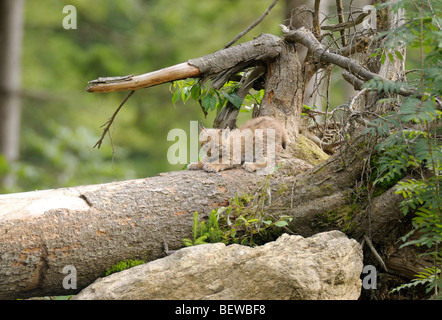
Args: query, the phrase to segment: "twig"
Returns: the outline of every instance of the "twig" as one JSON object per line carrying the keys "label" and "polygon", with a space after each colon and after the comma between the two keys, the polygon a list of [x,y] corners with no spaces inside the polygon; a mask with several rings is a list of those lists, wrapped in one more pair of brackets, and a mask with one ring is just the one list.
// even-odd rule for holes
{"label": "twig", "polygon": [[332,25],[322,26],[321,29],[324,30],[340,31],[345,29],[348,28],[353,27],[363,22],[364,18],[371,14],[370,10],[369,12],[360,14],[354,21],[350,21],[339,23],[335,25]]}
{"label": "twig", "polygon": [[367,90],[367,88],[364,88],[356,94],[352,99],[348,107],[349,107],[349,108],[352,112],[355,111],[355,107],[354,109],[357,100],[361,95],[365,94],[365,93]]}
{"label": "twig", "polygon": [[[341,25],[344,21],[343,10],[342,0],[336,0],[337,11],[338,15],[338,20]],[[340,29],[340,33],[342,38],[342,44],[344,47],[348,44],[347,43],[345,35],[345,29],[341,30]]]}
{"label": "twig", "polygon": [[343,79],[353,86],[355,90],[362,90],[364,87],[364,82],[349,72],[345,70],[342,70],[342,73]]}
{"label": "twig", "polygon": [[255,27],[267,16],[271,9],[275,6],[278,1],[279,0],[274,0],[272,3],[262,15],[251,25],[246,29],[244,30],[239,34],[232,40],[228,43],[226,44],[224,48],[228,48],[229,47],[250,31]]}
{"label": "twig", "polygon": [[119,111],[122,107],[127,101],[135,92],[135,90],[132,90],[128,95],[122,102],[112,116],[106,123],[101,126],[102,127],[106,125],[105,129],[104,129],[101,137],[94,146],[93,148],[98,147],[98,149],[100,148],[104,138],[107,132],[108,134],[110,127]]}
{"label": "twig", "polygon": [[313,16],[313,31],[316,38],[319,39],[320,37],[321,32],[320,29],[319,14],[320,4],[320,0],[315,0]]}
{"label": "twig", "polygon": [[388,272],[388,270],[383,260],[378,253],[374,247],[371,241],[367,235],[364,235],[364,239],[365,241],[368,245],[375,257],[381,265],[386,272]]}
{"label": "twig", "polygon": [[165,256],[171,255],[173,253],[177,251],[178,250],[170,250],[169,251],[168,246],[165,240],[163,240],[162,247],[162,252],[163,252]]}

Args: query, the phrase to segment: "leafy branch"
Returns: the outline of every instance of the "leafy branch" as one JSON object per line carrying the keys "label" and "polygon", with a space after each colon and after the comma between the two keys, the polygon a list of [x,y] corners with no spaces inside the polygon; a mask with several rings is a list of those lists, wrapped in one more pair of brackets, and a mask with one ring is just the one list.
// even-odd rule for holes
{"label": "leafy branch", "polygon": [[[395,288],[392,292],[424,284],[428,292],[433,291],[436,298],[440,296],[442,285],[440,278],[442,259],[441,245],[442,241],[442,200],[440,188],[442,180],[442,164],[441,127],[442,113],[439,100],[442,89],[442,39],[441,18],[442,10],[441,1],[423,1],[405,0],[398,2],[393,6],[393,10],[408,8],[409,22],[402,26],[385,33],[389,39],[386,43],[387,54],[383,52],[381,62],[385,62],[386,57],[391,60],[394,52],[397,58],[403,60],[402,54],[397,54],[394,48],[403,44],[419,49],[421,62],[420,77],[417,83],[410,80],[406,83],[386,81],[375,77],[365,84],[366,88],[389,94],[401,93],[405,86],[410,95],[405,95],[403,100],[387,98],[384,102],[402,102],[395,110],[370,122],[365,132],[383,138],[382,142],[376,146],[379,153],[378,172],[381,172],[372,184],[377,185],[397,181],[397,177],[413,171],[415,178],[399,181],[395,192],[402,195],[401,209],[404,214],[415,213],[412,222],[413,230],[400,239],[405,243],[400,247],[412,245],[429,249],[424,255],[433,257],[433,265],[420,272],[412,282]],[[434,2],[439,3],[437,7],[431,6]],[[412,234],[419,236],[411,238]],[[425,57],[424,51],[429,52]]]}
{"label": "leafy branch", "polygon": [[244,105],[244,109],[240,112],[249,112],[253,109],[248,105],[255,105],[260,103],[263,95],[263,89],[253,94],[248,94],[244,100],[238,94],[239,83],[235,81],[230,81],[224,84],[222,88],[216,91],[210,84],[207,86],[202,85],[200,80],[192,79],[189,80],[182,80],[176,81],[171,84],[170,89],[173,93],[172,98],[172,103],[176,104],[180,100],[186,103],[190,98],[199,103],[204,114],[207,116],[208,112],[216,111],[218,113],[230,102],[235,107],[239,109]]}

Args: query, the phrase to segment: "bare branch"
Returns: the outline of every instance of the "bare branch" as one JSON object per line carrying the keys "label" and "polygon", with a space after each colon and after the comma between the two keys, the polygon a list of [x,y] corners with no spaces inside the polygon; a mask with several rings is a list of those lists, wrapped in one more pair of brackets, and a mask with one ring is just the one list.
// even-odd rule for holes
{"label": "bare branch", "polygon": [[[343,10],[342,0],[336,0],[337,11],[338,15],[338,20],[340,24],[344,23],[344,18],[343,14],[344,8]],[[340,33],[342,38],[342,45],[345,46],[347,45],[347,41],[345,35],[345,29],[341,30],[340,29]]]}
{"label": "bare branch", "polygon": [[342,75],[344,80],[346,81],[353,86],[355,90],[360,90],[363,88],[364,84],[364,82],[349,72],[345,70],[343,70]]}
{"label": "bare branch", "polygon": [[[394,82],[370,71],[359,64],[356,60],[336,54],[324,49],[322,45],[309,30],[302,28],[295,30],[289,30],[285,25],[281,25],[282,30],[285,35],[284,40],[294,42],[300,43],[308,48],[312,55],[314,61],[321,63],[332,63],[346,70],[357,78],[364,81],[368,81],[372,79],[377,79],[381,81],[393,83]],[[415,93],[418,98],[419,94],[411,90],[407,90],[401,87],[398,93],[403,96],[409,96]]]}
{"label": "bare branch", "polygon": [[363,238],[371,250],[375,257],[381,265],[386,272],[388,272],[388,270],[383,260],[374,247],[370,239],[367,235],[364,235],[364,238]]}
{"label": "bare branch", "polygon": [[136,76],[110,77],[101,77],[96,80],[88,81],[89,86],[85,89],[89,92],[106,92],[123,91],[136,90],[176,80],[194,77],[201,75],[200,70],[196,67],[187,63],[182,63],[176,65],[155,71]]}
{"label": "bare branch", "polygon": [[229,47],[250,31],[255,27],[267,16],[271,9],[275,6],[278,1],[279,0],[274,0],[270,6],[267,9],[261,16],[260,18],[259,18],[251,25],[246,29],[244,30],[239,34],[232,40],[228,43],[226,44],[224,48],[228,48]]}
{"label": "bare branch", "polygon": [[311,52],[314,59],[318,62],[332,63],[345,69],[357,76],[367,81],[376,77],[380,76],[376,74],[360,66],[358,62],[352,59],[336,54],[324,49],[322,45],[309,30],[302,28],[295,30],[290,30],[281,24],[281,26],[285,35],[285,40],[300,43],[308,48]]}
{"label": "bare branch", "polygon": [[96,147],[100,148],[104,138],[107,132],[108,134],[110,127],[112,124],[116,116],[122,107],[127,101],[134,93],[136,91],[132,90],[128,95],[122,102],[112,116],[103,126],[106,125],[105,129],[104,129],[101,137],[98,142],[94,145],[94,149]]}
{"label": "bare branch", "polygon": [[320,37],[321,33],[319,18],[320,0],[315,0],[313,16],[313,27],[314,35],[318,38]]}
{"label": "bare branch", "polygon": [[324,30],[341,31],[347,28],[350,28],[355,26],[363,22],[364,18],[371,14],[371,11],[368,11],[370,12],[360,14],[354,21],[341,22],[335,25],[332,25],[322,26],[321,29]]}

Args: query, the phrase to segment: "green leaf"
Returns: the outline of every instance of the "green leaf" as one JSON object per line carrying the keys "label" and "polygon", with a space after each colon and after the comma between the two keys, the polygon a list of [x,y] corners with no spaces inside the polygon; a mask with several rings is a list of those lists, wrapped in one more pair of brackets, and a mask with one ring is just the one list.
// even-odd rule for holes
{"label": "green leaf", "polygon": [[384,64],[385,60],[385,55],[386,54],[382,53],[381,58],[381,64]]}
{"label": "green leaf", "polygon": [[185,238],[183,240],[184,245],[187,246],[193,246],[193,241],[189,239]]}
{"label": "green leaf", "polygon": [[199,98],[200,96],[200,90],[201,90],[199,82],[198,82],[194,84],[191,89],[191,94],[192,100],[193,98],[196,102]]}
{"label": "green leaf", "polygon": [[190,88],[188,87],[184,87],[181,93],[181,97],[184,103],[189,99],[191,92]]}
{"label": "green leaf", "polygon": [[275,222],[275,226],[280,227],[287,226],[288,224],[288,222],[284,220],[280,220],[280,221]]}
{"label": "green leaf", "polygon": [[394,62],[394,58],[392,53],[387,53],[387,55],[391,63],[393,63]]}
{"label": "green leaf", "polygon": [[224,95],[235,107],[240,108],[242,104],[243,99],[235,92],[229,93],[227,93],[225,91]]}
{"label": "green leaf", "polygon": [[194,241],[194,245],[206,244],[208,242],[204,241],[207,239],[207,236],[203,235],[205,236],[202,236],[198,238]]}
{"label": "green leaf", "polygon": [[203,107],[206,111],[211,110],[213,111],[215,108],[217,104],[217,100],[215,96],[213,95],[207,95],[202,98],[201,103]]}
{"label": "green leaf", "polygon": [[178,102],[181,97],[181,93],[182,89],[180,88],[176,90],[173,94],[172,99],[172,103],[175,104],[177,103],[175,102]]}
{"label": "green leaf", "polygon": [[254,218],[256,219],[251,219],[247,220],[247,224],[246,222],[247,226],[248,224],[252,224],[260,221],[260,219],[258,219]]}

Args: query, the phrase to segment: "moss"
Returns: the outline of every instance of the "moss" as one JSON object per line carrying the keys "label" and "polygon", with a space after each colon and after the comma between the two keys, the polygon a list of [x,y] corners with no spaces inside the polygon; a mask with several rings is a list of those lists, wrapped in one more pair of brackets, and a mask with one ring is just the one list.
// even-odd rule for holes
{"label": "moss", "polygon": [[142,260],[135,260],[129,259],[127,260],[121,261],[111,267],[105,272],[104,271],[103,276],[107,276],[113,273],[114,273],[128,269],[138,265],[144,264],[146,262]]}
{"label": "moss", "polygon": [[303,160],[313,165],[316,165],[324,161],[328,158],[328,155],[312,141],[306,137],[301,134],[299,134],[297,138],[296,142],[293,147],[295,157]]}
{"label": "moss", "polygon": [[328,230],[337,229],[347,234],[351,232],[353,228],[352,219],[361,209],[357,203],[342,206],[335,210],[330,210],[324,213],[317,214],[313,220],[312,225],[313,228],[319,231],[324,231]]}
{"label": "moss", "polygon": [[285,183],[279,185],[277,191],[276,189],[276,194],[280,196],[284,195],[287,191],[288,189],[289,191],[289,185]]}
{"label": "moss", "polygon": [[245,193],[240,196],[237,195],[235,198],[230,199],[229,203],[234,203],[238,205],[239,206],[245,206],[253,200],[254,196],[250,194],[246,193]]}
{"label": "moss", "polygon": [[324,195],[324,196],[333,194],[333,187],[330,185],[322,185],[318,188],[318,192],[322,195]]}

